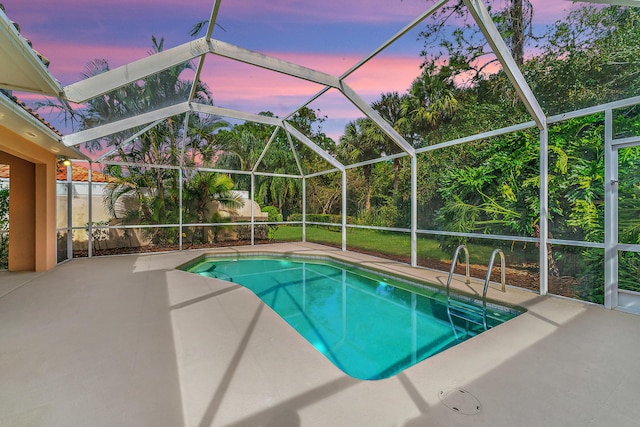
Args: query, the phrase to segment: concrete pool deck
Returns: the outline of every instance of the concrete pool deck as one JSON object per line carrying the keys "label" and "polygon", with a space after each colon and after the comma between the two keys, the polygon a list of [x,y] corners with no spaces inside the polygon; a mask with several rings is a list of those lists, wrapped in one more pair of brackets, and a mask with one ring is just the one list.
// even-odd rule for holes
{"label": "concrete pool deck", "polygon": [[[493,288],[489,296],[526,307],[527,313],[422,362],[387,380],[359,381],[342,373],[259,299],[241,286],[174,269],[204,252],[280,252],[306,254],[328,254],[354,262],[395,271],[436,282],[446,280],[446,273],[415,269],[399,263],[352,252],[344,252],[318,245],[299,243],[72,260],[46,273],[0,273],[0,426],[393,426],[639,426],[640,418],[640,317],[570,300],[544,296],[509,288],[505,295]],[[440,391],[463,389],[482,404],[476,415],[459,414],[441,402]]]}

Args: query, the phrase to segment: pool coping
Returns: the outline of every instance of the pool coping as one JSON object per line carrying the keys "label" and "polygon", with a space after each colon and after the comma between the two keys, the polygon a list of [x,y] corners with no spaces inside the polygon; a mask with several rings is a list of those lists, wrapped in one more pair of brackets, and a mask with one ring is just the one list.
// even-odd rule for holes
{"label": "pool coping", "polygon": [[[410,291],[413,286],[419,290],[426,290],[439,293],[446,293],[446,287],[425,279],[397,272],[391,272],[382,267],[369,265],[365,267],[352,261],[329,254],[317,255],[310,255],[272,251],[251,251],[235,252],[222,250],[220,251],[203,253],[174,268],[178,270],[185,271],[208,259],[213,258],[254,257],[261,257],[303,259],[330,262],[340,265],[344,265],[365,272],[372,272],[386,278],[405,282]],[[517,316],[527,311],[527,307],[493,298],[486,298],[486,307],[494,310],[506,312]],[[482,303],[482,297],[476,293],[460,289],[453,284],[450,291],[460,300],[474,304]]]}

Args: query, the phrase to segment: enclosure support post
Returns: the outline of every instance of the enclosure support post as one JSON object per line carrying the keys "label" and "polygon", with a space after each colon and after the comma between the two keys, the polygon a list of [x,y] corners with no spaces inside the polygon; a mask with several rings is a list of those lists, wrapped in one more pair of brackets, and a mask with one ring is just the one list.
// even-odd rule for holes
{"label": "enclosure support post", "polygon": [[489,11],[482,0],[464,0],[464,2],[494,53],[502,66],[503,70],[511,82],[519,97],[540,129],[546,128],[546,117],[534,94],[512,56],[505,42],[492,19]]}
{"label": "enclosure support post", "polygon": [[347,177],[346,170],[342,170],[342,209],[341,207],[342,212],[342,250],[345,251],[347,250],[346,226],[347,222]]}
{"label": "enclosure support post", "polygon": [[182,251],[183,249],[183,171],[181,167],[179,170],[179,250]]}
{"label": "enclosure support post", "polygon": [[416,268],[418,259],[417,254],[417,200],[417,155],[414,154],[411,158],[411,266]]}
{"label": "enclosure support post", "polygon": [[87,231],[88,235],[87,239],[88,249],[88,257],[90,258],[92,257],[93,243],[93,235],[92,212],[92,206],[93,202],[92,193],[92,162],[89,162],[88,175],[88,227]]}
{"label": "enclosure support post", "polygon": [[302,242],[306,242],[306,179],[303,175],[302,180]]}
{"label": "enclosure support post", "polygon": [[540,173],[540,180],[539,201],[540,205],[539,222],[539,288],[540,295],[546,295],[548,292],[548,257],[549,253],[548,248],[548,158],[548,127],[545,125],[540,131],[540,138],[539,153],[540,159],[539,163]]}
{"label": "enclosure support post", "polygon": [[72,238],[73,226],[73,218],[72,199],[73,195],[72,168],[71,163],[67,168],[67,259],[73,259],[73,242]]}
{"label": "enclosure support post", "polygon": [[613,123],[612,110],[608,108],[605,112],[605,131],[604,140],[605,144],[604,159],[605,174],[604,185],[604,201],[605,207],[604,230],[604,304],[605,308],[610,309],[615,308],[618,304],[618,253],[617,249],[618,239],[618,150],[613,147]]}
{"label": "enclosure support post", "polygon": [[255,189],[255,175],[252,170],[250,177],[251,177],[250,192],[250,197],[251,205],[250,203],[251,211],[251,223],[250,227],[251,231],[251,246],[254,246],[255,242],[254,240],[255,236],[254,237],[255,219],[254,207]]}

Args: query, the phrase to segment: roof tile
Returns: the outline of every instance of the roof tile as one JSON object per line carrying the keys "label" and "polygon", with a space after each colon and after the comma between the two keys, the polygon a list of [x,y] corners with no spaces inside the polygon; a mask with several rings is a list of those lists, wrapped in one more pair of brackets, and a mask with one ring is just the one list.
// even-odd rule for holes
{"label": "roof tile", "polygon": [[[72,182],[88,182],[88,168],[76,164],[72,164]],[[95,183],[116,182],[117,179],[99,172],[92,171],[92,182]],[[58,166],[56,177],[56,180],[61,181],[67,181],[67,168],[63,166]],[[8,179],[10,175],[9,165],[0,164],[0,178]]]}

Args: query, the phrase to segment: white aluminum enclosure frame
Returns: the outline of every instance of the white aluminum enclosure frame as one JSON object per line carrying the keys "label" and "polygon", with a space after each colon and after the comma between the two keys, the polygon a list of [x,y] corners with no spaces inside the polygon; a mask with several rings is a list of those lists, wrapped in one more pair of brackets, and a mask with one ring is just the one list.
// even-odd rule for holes
{"label": "white aluminum enclosure frame", "polygon": [[[601,249],[605,251],[605,308],[620,308],[619,299],[623,301],[625,307],[640,307],[640,295],[627,291],[617,290],[617,273],[618,251],[640,252],[640,245],[619,244],[617,238],[617,149],[640,145],[640,136],[617,139],[611,138],[612,120],[612,111],[622,108],[640,104],[640,96],[549,117],[547,121],[551,124],[559,123],[566,120],[604,112],[605,119],[605,239],[603,243],[557,239],[548,239],[547,244]],[[255,193],[255,176],[278,176],[302,180],[326,174],[340,172],[342,176],[343,192],[343,203],[342,210],[346,213],[346,170],[409,156],[405,152],[393,155],[345,166],[336,161],[334,168],[306,175],[275,174],[255,171],[238,171],[208,168],[186,168],[178,166],[142,164],[138,163],[109,161],[103,163],[124,166],[140,166],[179,170],[192,169],[210,172],[251,175],[251,195]],[[331,225],[343,226],[342,248],[347,249],[346,228],[358,228],[407,233],[412,235],[439,235],[518,242],[540,243],[542,239],[521,236],[452,232],[433,230],[417,229],[414,225],[408,229],[347,224],[345,215],[341,224],[306,222],[306,204],[303,202],[303,220],[298,222],[282,222],[273,224],[293,225],[300,224],[304,227],[308,224],[324,226]],[[537,127],[533,121],[449,141],[416,150],[418,154],[529,129]],[[545,177],[548,172],[547,150],[544,149],[548,137],[546,130],[541,132],[540,169],[541,177]],[[222,225],[246,225],[246,223],[212,223],[210,224],[164,224],[159,227],[217,226]],[[97,228],[143,228],[156,226],[130,225],[109,227],[102,226]],[[300,136],[303,140],[305,135],[296,135],[297,130],[286,122],[285,127],[294,136]],[[256,224],[272,224],[256,222],[252,211],[251,226],[253,244],[253,231]],[[70,234],[74,230],[87,230],[83,227],[69,227],[63,230]],[[546,205],[546,198],[541,189],[541,204]],[[539,260],[541,266],[547,266],[546,257]],[[416,157],[411,157],[412,163],[417,161]]]}
{"label": "white aluminum enclosure frame", "polygon": [[[346,83],[346,78],[446,4],[449,0],[437,0],[420,15],[385,42],[377,49],[338,77],[211,38],[221,1],[215,1],[206,33],[204,37],[142,59],[63,88],[64,97],[69,101],[81,103],[187,61],[197,60],[196,77],[188,100],[174,105],[65,136],[62,142],[70,147],[134,128],[148,129],[169,117],[192,112],[260,123],[274,127],[273,134],[252,171],[224,171],[213,169],[201,169],[213,172],[247,174],[251,176],[251,199],[255,194],[255,176],[281,176],[303,180],[302,240],[306,238],[306,199],[307,179],[329,173],[341,173],[342,221],[337,225],[342,227],[342,249],[347,250],[347,228],[364,228],[409,233],[411,237],[411,265],[417,266],[417,237],[421,234],[431,234],[537,243],[539,247],[540,294],[548,293],[548,248],[550,244],[598,248],[605,250],[605,306],[612,309],[618,306],[617,272],[618,250],[630,250],[640,252],[640,247],[619,244],[617,240],[617,167],[616,154],[618,148],[638,143],[637,138],[614,140],[611,134],[611,111],[622,106],[640,104],[640,97],[633,98],[547,118],[535,96],[514,60],[490,16],[486,6],[482,0],[462,0],[471,14],[531,117],[531,121],[418,149],[412,146]],[[533,128],[538,128],[540,149],[539,167],[540,179],[540,237],[445,232],[418,229],[417,172],[418,154]],[[548,238],[549,223],[548,214],[549,124],[598,112],[606,112],[605,194],[605,239],[603,243],[583,242]],[[268,117],[194,102],[195,86],[206,58],[209,54],[223,57],[318,84],[322,88],[306,102],[283,118]],[[294,127],[288,119],[331,89],[338,91],[386,134],[401,149],[402,153],[345,166],[314,143],[302,132]],[[347,169],[407,156],[411,162],[411,226],[407,229],[365,226],[347,224]],[[328,170],[305,174],[296,155],[296,165],[300,175],[270,174],[256,170],[279,130],[284,131],[294,154],[292,137],[304,144],[329,165]],[[638,5],[636,0],[615,0],[606,2],[611,4]],[[251,209],[251,243],[254,244],[255,214]],[[111,164],[136,165],[124,162],[107,162]],[[191,226],[180,222],[179,226]]]}

